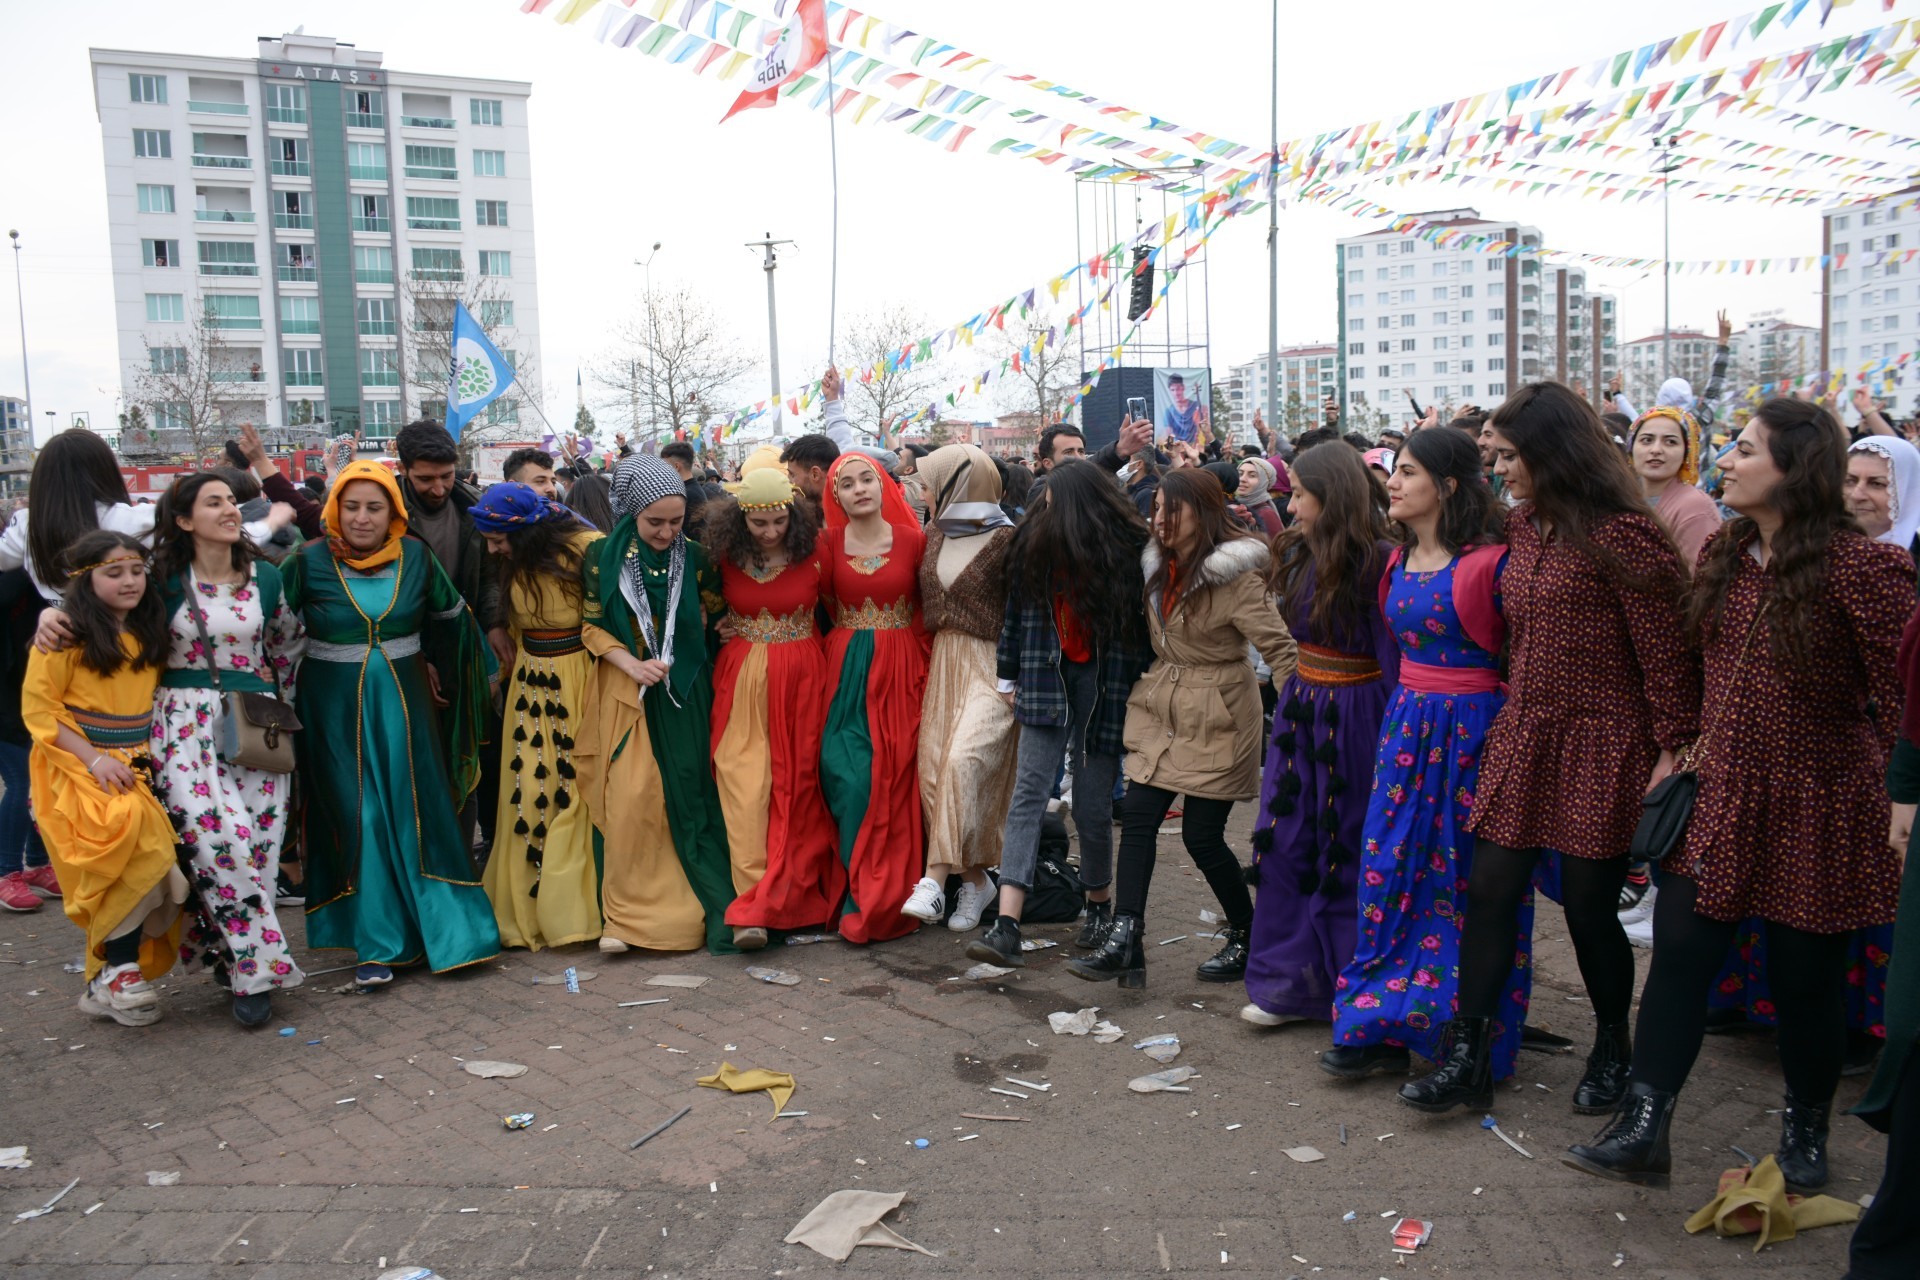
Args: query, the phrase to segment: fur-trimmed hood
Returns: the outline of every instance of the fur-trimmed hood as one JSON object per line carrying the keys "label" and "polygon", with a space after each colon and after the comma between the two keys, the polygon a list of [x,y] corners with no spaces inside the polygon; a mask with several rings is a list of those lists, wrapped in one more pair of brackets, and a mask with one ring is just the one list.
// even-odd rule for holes
{"label": "fur-trimmed hood", "polygon": [[[1190,582],[1189,588],[1223,586],[1246,573],[1264,571],[1270,559],[1270,549],[1264,540],[1251,537],[1240,537],[1221,543],[1203,561],[1198,572]],[[1163,556],[1157,541],[1150,539],[1142,549],[1141,559],[1144,578],[1151,580],[1161,567]]]}

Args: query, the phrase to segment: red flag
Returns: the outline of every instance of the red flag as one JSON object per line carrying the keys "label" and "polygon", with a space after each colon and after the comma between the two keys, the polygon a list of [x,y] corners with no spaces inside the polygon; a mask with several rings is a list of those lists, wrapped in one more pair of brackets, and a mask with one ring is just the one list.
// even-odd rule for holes
{"label": "red flag", "polygon": [[799,0],[793,16],[772,45],[755,63],[751,75],[752,88],[742,94],[722,118],[722,123],[743,110],[774,106],[779,89],[800,77],[827,56],[828,46],[825,25],[824,0]]}

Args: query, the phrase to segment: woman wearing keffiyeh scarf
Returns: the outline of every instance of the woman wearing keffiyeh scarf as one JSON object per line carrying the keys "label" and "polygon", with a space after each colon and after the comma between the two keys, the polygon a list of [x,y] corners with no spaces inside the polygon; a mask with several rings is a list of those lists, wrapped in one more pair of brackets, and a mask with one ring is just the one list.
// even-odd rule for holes
{"label": "woman wearing keffiyeh scarf", "polygon": [[615,528],[586,555],[581,643],[596,658],[572,760],[603,849],[601,951],[620,952],[634,946],[674,952],[706,945],[715,953],[733,951],[724,912],[734,896],[725,826],[713,777],[708,743],[712,692],[706,621],[723,610],[718,577],[701,548],[682,531],[687,506],[683,482],[672,468],[652,455],[633,455],[620,462],[611,484]]}

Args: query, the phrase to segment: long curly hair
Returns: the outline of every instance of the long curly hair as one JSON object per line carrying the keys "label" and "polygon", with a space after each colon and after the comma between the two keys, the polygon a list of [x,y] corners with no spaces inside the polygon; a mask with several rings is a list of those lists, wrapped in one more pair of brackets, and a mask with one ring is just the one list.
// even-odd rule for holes
{"label": "long curly hair", "polygon": [[1311,580],[1313,592],[1307,620],[1313,635],[1328,644],[1363,643],[1369,616],[1377,608],[1374,587],[1385,558],[1380,545],[1388,538],[1384,493],[1376,476],[1364,463],[1360,454],[1341,440],[1309,448],[1289,465],[1295,483],[1320,502],[1322,513],[1309,529],[1296,522],[1272,539],[1273,564],[1268,578],[1285,611],[1293,608]]}
{"label": "long curly hair", "polygon": [[[82,534],[65,553],[60,569],[65,586],[62,605],[69,618],[79,647],[79,664],[109,678],[126,666],[134,670],[165,665],[171,641],[160,590],[150,571],[144,595],[122,624],[92,588],[93,571],[73,575],[84,566],[95,566],[119,552],[133,552],[144,565],[147,551],[135,538],[108,529]],[[121,636],[123,630],[137,641],[137,653],[130,658],[122,649]]]}
{"label": "long curly hair", "polygon": [[[211,483],[225,484],[232,495],[232,486],[221,468],[182,475],[175,479],[162,496],[156,509],[154,531],[153,573],[161,583],[185,576],[195,557],[196,543],[192,532],[179,526],[177,519],[190,519],[201,492]],[[245,531],[230,549],[232,570],[245,576],[258,553]]]}
{"label": "long curly hair", "polygon": [[[702,545],[716,565],[725,561],[744,571],[766,569],[765,556],[747,524],[745,511],[731,495],[717,500],[708,508]],[[789,565],[801,563],[814,552],[818,531],[804,500],[796,493],[795,499],[787,504],[788,526],[782,543]]]}
{"label": "long curly hair", "polygon": [[[1864,535],[1845,505],[1846,434],[1832,414],[1820,405],[1789,398],[1774,398],[1760,405],[1750,420],[1746,432],[1763,431],[1761,441],[1782,477],[1769,495],[1769,504],[1781,520],[1770,547],[1774,586],[1768,601],[1770,646],[1775,657],[1798,664],[1809,657],[1807,642],[1826,579],[1829,547],[1837,534]],[[1686,614],[1687,633],[1697,647],[1716,636],[1733,578],[1759,526],[1744,513],[1729,523],[1712,539],[1692,587]]]}
{"label": "long curly hair", "polygon": [[505,534],[510,552],[500,559],[499,580],[503,596],[517,584],[531,599],[539,600],[551,584],[568,603],[579,602],[583,591],[583,556],[568,543],[575,535],[592,531],[575,516],[568,516],[513,528]]}
{"label": "long curly hair", "polygon": [[[1462,430],[1416,430],[1406,440],[1396,463],[1413,462],[1432,479],[1441,496],[1441,509],[1436,531],[1438,541],[1449,554],[1457,555],[1471,546],[1503,542],[1506,507],[1494,495],[1484,476],[1478,449],[1473,439]],[[1412,531],[1398,525],[1402,540],[1412,543]],[[1455,481],[1452,491],[1447,491],[1446,481]]]}
{"label": "long curly hair", "polygon": [[1108,474],[1091,461],[1073,458],[1053,465],[1041,498],[1027,511],[1009,544],[1007,558],[1010,595],[1020,604],[1048,603],[1058,598],[1097,641],[1142,646],[1146,644],[1141,553],[1150,536],[1145,520]]}

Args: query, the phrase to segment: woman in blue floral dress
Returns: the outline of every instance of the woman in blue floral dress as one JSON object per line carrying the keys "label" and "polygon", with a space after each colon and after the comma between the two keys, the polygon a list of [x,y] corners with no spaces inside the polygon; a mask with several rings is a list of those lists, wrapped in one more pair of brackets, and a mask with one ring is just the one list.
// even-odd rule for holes
{"label": "woman in blue floral dress", "polygon": [[[1498,582],[1505,560],[1497,502],[1481,477],[1476,448],[1462,432],[1423,430],[1408,439],[1389,482],[1390,514],[1408,533],[1407,545],[1393,554],[1380,590],[1383,613],[1401,648],[1399,686],[1389,700],[1362,837],[1357,948],[1336,982],[1332,1049],[1322,1055],[1323,1070],[1349,1080],[1408,1069],[1411,1049],[1431,1059],[1438,1053],[1441,1029],[1453,1016],[1473,838],[1467,829],[1485,734],[1507,699],[1499,672],[1504,637]],[[1524,909],[1494,1050],[1495,1078],[1511,1076],[1531,984],[1529,948],[1531,907]]]}

